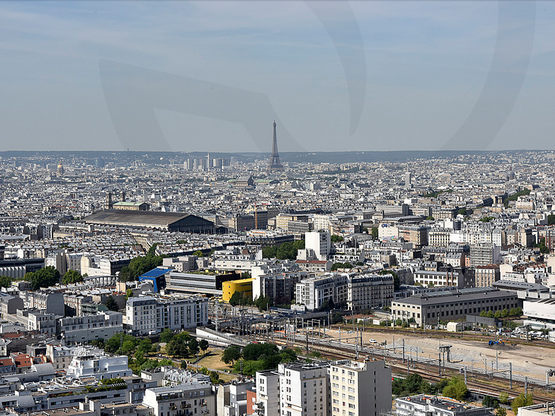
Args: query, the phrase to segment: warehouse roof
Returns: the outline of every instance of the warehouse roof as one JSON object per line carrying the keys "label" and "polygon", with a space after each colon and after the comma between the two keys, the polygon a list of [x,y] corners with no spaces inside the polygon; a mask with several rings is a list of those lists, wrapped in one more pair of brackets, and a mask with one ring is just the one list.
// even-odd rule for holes
{"label": "warehouse roof", "polygon": [[112,210],[104,210],[93,214],[84,219],[86,223],[107,224],[127,225],[132,226],[161,227],[166,227],[169,225],[188,217],[192,217],[201,218],[190,214],[184,213],[177,213],[153,211],[118,210],[110,209]]}
{"label": "warehouse roof", "polygon": [[468,301],[481,300],[485,298],[490,299],[500,298],[510,296],[517,297],[513,292],[491,288],[476,288],[456,290],[449,290],[438,292],[419,293],[405,299],[395,301],[396,304],[423,305],[440,304],[452,302]]}

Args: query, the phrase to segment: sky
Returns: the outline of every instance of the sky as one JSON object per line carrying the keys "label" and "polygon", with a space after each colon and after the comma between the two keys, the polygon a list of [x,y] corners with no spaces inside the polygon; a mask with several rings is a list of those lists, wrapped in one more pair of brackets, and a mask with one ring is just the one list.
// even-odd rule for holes
{"label": "sky", "polygon": [[272,123],[276,119],[279,151],[460,150],[555,149],[555,1],[394,1],[357,0],[353,1],[159,1],[0,1],[0,150],[157,150],[226,152],[271,151]]}

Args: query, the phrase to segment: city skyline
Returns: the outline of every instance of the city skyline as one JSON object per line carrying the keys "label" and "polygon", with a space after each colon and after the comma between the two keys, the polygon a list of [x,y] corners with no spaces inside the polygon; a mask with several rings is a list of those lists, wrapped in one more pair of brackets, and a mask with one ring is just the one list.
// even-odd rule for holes
{"label": "city skyline", "polygon": [[[101,3],[74,2],[2,3],[0,7],[2,71],[2,150],[113,150],[270,151],[268,125],[278,117],[281,150],[332,151],[463,148],[467,150],[542,149],[552,149],[553,122],[549,109],[553,107],[553,21],[555,10],[552,3],[512,2],[423,2],[407,4],[400,2],[286,2],[241,3],[231,2]],[[219,88],[228,94],[225,102],[205,101],[201,112],[191,113],[190,107],[198,104],[198,94],[183,95],[183,103],[176,105],[164,90],[193,88]],[[117,67],[135,68],[148,81],[124,86]],[[146,133],[135,148],[121,137],[127,132],[130,137]],[[116,101],[110,95],[114,83],[123,89]],[[496,46],[508,43],[513,46],[496,56]],[[234,109],[247,106],[253,110],[237,116]],[[154,124],[142,126],[147,114]],[[136,90],[145,95],[137,97],[128,92]]]}

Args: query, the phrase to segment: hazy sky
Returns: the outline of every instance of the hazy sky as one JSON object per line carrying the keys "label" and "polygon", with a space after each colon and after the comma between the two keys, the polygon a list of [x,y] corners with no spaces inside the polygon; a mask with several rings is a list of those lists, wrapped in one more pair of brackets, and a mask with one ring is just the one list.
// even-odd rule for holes
{"label": "hazy sky", "polygon": [[431,149],[450,148],[525,149],[555,149],[555,2],[479,1],[354,1],[350,2],[256,1],[173,1],[22,1],[0,1],[0,150],[130,150],[236,151],[271,151],[272,119],[277,118],[280,149],[317,151]]}

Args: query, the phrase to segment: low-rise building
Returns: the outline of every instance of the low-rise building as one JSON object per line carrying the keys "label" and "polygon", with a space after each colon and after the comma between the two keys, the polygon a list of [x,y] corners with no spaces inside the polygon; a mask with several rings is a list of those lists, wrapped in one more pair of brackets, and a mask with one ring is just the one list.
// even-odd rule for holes
{"label": "low-rise building", "polygon": [[415,323],[419,326],[436,324],[441,321],[446,322],[465,319],[467,314],[478,315],[483,311],[488,312],[494,312],[518,307],[518,299],[515,293],[489,288],[474,288],[466,289],[420,293],[405,299],[392,302],[391,308],[392,318]]}
{"label": "low-rise building", "polygon": [[396,412],[397,416],[494,416],[490,408],[477,407],[446,397],[421,394],[419,395],[401,398],[396,399]]}

